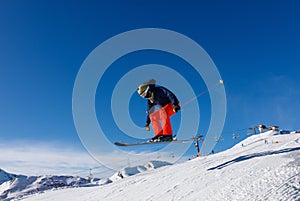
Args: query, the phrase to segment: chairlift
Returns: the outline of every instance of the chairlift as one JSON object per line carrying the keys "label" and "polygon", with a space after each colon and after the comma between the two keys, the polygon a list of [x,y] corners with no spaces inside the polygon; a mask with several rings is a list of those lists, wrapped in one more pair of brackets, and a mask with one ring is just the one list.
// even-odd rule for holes
{"label": "chairlift", "polygon": [[214,142],[217,142],[225,140],[224,139],[224,137],[220,136],[219,138],[215,137],[214,138]]}
{"label": "chairlift", "polygon": [[247,135],[255,135],[257,131],[256,130],[257,126],[250,128],[248,128],[248,132]]}
{"label": "chairlift", "polygon": [[232,137],[232,139],[236,139],[240,137],[239,135],[233,134]]}

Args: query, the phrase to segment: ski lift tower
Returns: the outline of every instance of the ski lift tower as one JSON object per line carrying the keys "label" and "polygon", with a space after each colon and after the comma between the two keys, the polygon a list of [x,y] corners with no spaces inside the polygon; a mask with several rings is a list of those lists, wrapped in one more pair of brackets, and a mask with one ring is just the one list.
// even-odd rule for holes
{"label": "ski lift tower", "polygon": [[93,180],[92,169],[91,167],[89,170],[89,174],[88,179],[90,182]]}
{"label": "ski lift tower", "polygon": [[203,136],[201,135],[197,136],[193,138],[195,140],[195,144],[194,144],[197,150],[197,157],[200,157],[201,156],[200,152],[200,148],[199,141],[202,140],[203,140]]}

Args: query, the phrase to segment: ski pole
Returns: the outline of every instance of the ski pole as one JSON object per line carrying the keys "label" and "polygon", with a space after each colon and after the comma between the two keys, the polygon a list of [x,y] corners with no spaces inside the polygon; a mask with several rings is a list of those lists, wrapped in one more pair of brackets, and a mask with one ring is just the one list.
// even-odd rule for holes
{"label": "ski pole", "polygon": [[214,89],[218,86],[223,84],[223,80],[219,80],[219,82],[214,85],[210,88],[209,87],[195,96],[184,103],[181,107],[183,107],[189,104],[201,96]]}

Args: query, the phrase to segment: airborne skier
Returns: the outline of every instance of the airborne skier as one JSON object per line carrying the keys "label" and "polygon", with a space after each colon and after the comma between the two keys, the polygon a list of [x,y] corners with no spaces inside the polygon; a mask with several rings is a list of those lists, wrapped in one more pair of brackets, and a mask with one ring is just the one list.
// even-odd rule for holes
{"label": "airborne skier", "polygon": [[[180,110],[180,105],[178,100],[176,96],[171,91],[164,87],[156,85],[156,80],[152,79],[138,86],[137,93],[142,97],[147,99],[147,118],[145,128],[147,131],[151,130],[149,126],[151,122],[154,132],[154,137],[148,142],[168,141],[172,141],[173,137],[172,136],[173,133],[171,124],[170,117],[176,113]],[[155,106],[159,106],[159,109],[155,111]]]}

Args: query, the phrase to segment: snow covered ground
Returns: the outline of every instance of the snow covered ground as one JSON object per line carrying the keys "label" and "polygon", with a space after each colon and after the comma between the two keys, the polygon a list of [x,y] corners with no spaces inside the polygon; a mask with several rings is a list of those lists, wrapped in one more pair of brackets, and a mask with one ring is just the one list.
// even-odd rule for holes
{"label": "snow covered ground", "polygon": [[289,200],[300,201],[300,134],[276,135],[271,130],[267,133],[256,135],[250,137],[226,151],[209,156],[205,156],[188,161],[184,163],[163,167],[142,172],[133,176],[124,177],[124,179],[115,179],[115,181],[107,185],[81,188],[71,188],[53,191],[48,191],[42,194],[32,195],[23,199],[27,201],[34,201],[41,200],[45,201],[66,200],[74,201],[125,200],[204,200],[202,201],[233,200]]}

